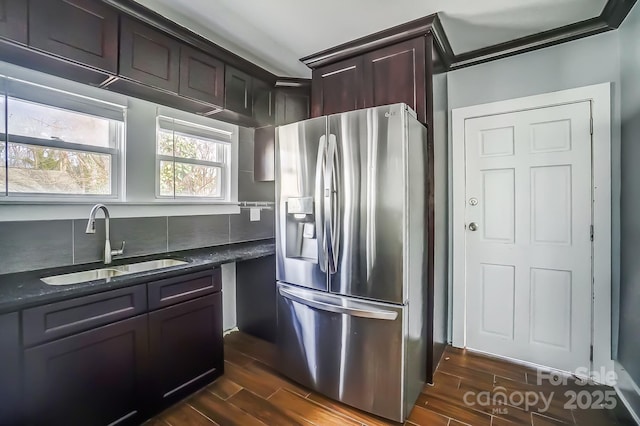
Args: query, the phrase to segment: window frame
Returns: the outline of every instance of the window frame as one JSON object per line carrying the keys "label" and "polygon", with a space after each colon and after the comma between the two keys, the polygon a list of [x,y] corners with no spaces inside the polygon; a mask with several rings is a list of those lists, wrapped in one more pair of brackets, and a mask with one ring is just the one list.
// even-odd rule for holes
{"label": "window frame", "polygon": [[[126,106],[115,104],[32,82],[6,76],[0,74],[0,90],[4,105],[4,128],[0,130],[0,142],[4,149],[5,182],[0,191],[0,201],[9,202],[93,202],[102,200],[119,201],[124,200],[124,176],[126,133]],[[9,192],[9,147],[11,143],[22,145],[91,154],[110,155],[110,194],[85,194],[30,192]],[[12,100],[29,103],[46,108],[54,109],[109,121],[110,137],[114,139],[110,147],[83,144],[56,139],[46,139],[9,133],[9,103]]]}
{"label": "window frame", "polygon": [[[156,118],[156,134],[155,153],[156,157],[155,172],[155,194],[156,200],[164,202],[190,202],[198,204],[225,203],[232,202],[231,177],[233,167],[232,150],[232,144],[233,132],[219,128],[207,126],[173,117],[169,115],[158,114]],[[220,177],[220,197],[208,196],[178,195],[175,192],[175,174],[174,178],[174,195],[161,195],[161,165],[162,161],[167,162],[178,163],[217,168],[221,170]],[[223,146],[223,154],[224,158],[222,162],[203,160],[167,155],[159,153],[160,131],[169,132],[202,141],[215,143]]]}

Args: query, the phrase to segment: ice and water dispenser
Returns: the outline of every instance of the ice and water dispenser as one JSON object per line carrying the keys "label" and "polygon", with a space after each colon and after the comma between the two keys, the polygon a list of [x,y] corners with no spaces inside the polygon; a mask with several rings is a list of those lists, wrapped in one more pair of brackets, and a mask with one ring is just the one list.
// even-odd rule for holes
{"label": "ice and water dispenser", "polygon": [[315,224],[314,205],[313,197],[303,197],[295,198],[289,197],[286,202],[286,256],[289,258],[295,258],[312,262],[317,263],[318,259],[318,249],[317,232]]}

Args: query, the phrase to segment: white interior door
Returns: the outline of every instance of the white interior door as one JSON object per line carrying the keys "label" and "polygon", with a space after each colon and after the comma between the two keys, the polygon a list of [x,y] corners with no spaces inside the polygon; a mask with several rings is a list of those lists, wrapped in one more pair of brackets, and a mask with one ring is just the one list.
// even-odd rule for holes
{"label": "white interior door", "polygon": [[592,291],[592,251],[591,244],[592,202],[590,106],[589,101],[471,119],[465,121],[466,181],[466,346],[471,348],[567,371],[590,366]]}

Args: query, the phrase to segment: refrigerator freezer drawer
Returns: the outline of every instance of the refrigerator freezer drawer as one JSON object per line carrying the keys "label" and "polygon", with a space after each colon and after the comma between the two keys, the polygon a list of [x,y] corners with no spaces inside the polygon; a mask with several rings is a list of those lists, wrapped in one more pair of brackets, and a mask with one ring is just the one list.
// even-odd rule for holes
{"label": "refrigerator freezer drawer", "polygon": [[334,399],[368,412],[400,422],[404,420],[403,387],[404,383],[403,340],[403,319],[406,307],[356,300],[278,283],[278,342],[280,369],[284,374],[303,385]]}

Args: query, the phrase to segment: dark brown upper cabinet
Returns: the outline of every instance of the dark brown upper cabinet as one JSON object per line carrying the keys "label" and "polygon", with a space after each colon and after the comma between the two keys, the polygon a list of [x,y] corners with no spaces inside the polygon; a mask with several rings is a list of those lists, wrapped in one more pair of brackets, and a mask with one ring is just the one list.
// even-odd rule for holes
{"label": "dark brown upper cabinet", "polygon": [[363,72],[363,80],[364,108],[403,102],[411,107],[417,114],[420,121],[426,122],[426,36],[413,39],[370,52],[364,55]]}
{"label": "dark brown upper cabinet", "polygon": [[318,68],[313,70],[312,77],[312,117],[316,117],[331,114],[344,112],[358,109],[363,107],[364,103],[362,88],[362,77],[363,57],[356,57]]}
{"label": "dark brown upper cabinet", "polygon": [[245,116],[253,117],[253,78],[249,75],[237,69],[227,66],[225,76],[225,108]]}
{"label": "dark brown upper cabinet", "polygon": [[27,26],[28,18],[28,5],[26,0],[0,0],[0,37],[6,38],[20,43],[27,44],[28,38]]}
{"label": "dark brown upper cabinet", "polygon": [[121,24],[120,69],[118,74],[144,84],[176,93],[179,91],[180,77],[179,71],[180,67],[180,57],[181,43],[143,24],[128,18],[123,18]]}
{"label": "dark brown upper cabinet", "polygon": [[276,125],[283,125],[292,123],[307,119],[310,117],[310,98],[309,87],[303,88],[286,88],[278,89],[276,95]]}
{"label": "dark brown upper cabinet", "polygon": [[[431,96],[433,69],[433,35],[425,32],[414,37],[402,39],[394,43],[383,45],[371,51],[367,44],[359,45],[357,50],[361,52],[358,56],[322,65],[313,69],[311,107],[312,117],[404,102],[415,111],[418,119],[424,123],[429,123],[429,100]],[[397,37],[403,36],[401,31]],[[336,53],[341,51],[336,47]]]}
{"label": "dark brown upper cabinet", "polygon": [[103,3],[90,0],[29,0],[29,45],[55,55],[112,73],[117,73],[118,47],[118,15],[116,11]]}
{"label": "dark brown upper cabinet", "polygon": [[181,51],[179,95],[188,97],[203,101],[221,107],[224,105],[224,63],[208,55],[193,48],[182,46]]}
{"label": "dark brown upper cabinet", "polygon": [[275,103],[275,92],[273,87],[266,83],[259,80],[253,79],[253,112],[255,120],[261,125],[270,125],[275,123],[276,108]]}

